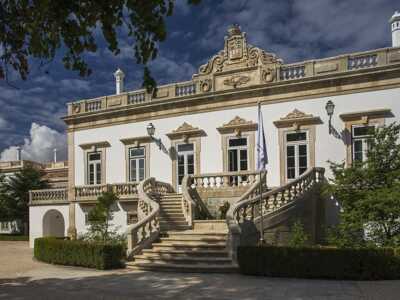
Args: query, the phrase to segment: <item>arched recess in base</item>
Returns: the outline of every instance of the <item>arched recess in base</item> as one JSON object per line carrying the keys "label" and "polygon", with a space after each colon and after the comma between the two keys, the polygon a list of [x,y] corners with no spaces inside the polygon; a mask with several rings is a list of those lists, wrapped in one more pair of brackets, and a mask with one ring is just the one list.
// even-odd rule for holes
{"label": "arched recess in base", "polygon": [[56,209],[52,209],[48,211],[44,214],[43,221],[43,237],[47,236],[64,237],[65,235],[65,223],[63,215],[57,210]]}

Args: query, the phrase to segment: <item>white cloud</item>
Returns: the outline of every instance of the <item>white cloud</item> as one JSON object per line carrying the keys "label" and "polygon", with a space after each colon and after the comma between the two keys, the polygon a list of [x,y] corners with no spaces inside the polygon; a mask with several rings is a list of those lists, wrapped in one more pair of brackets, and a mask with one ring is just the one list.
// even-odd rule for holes
{"label": "white cloud", "polygon": [[[53,151],[55,147],[58,151],[58,160],[66,160],[67,154],[66,135],[50,128],[46,126],[42,126],[33,122],[32,124],[29,138],[24,138],[24,144],[21,146],[22,150],[22,159],[44,162],[53,160]],[[6,161],[9,160],[16,160],[16,144],[15,146],[11,146],[3,151],[0,155],[0,160]]]}
{"label": "white cloud", "polygon": [[5,119],[0,116],[0,130],[3,130],[7,128],[8,127],[8,123]]}

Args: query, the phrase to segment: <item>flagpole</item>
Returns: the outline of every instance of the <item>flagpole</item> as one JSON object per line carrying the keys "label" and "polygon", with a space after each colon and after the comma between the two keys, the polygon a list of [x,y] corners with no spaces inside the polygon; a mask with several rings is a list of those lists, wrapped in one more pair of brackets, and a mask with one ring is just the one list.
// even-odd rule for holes
{"label": "flagpole", "polygon": [[[259,173],[260,189],[260,193],[259,191],[260,197],[260,245],[264,245],[263,230],[263,213],[262,196],[263,192],[262,187],[263,189],[262,174],[262,169],[259,165]],[[259,124],[258,125],[258,145],[257,149],[259,158],[261,149],[260,150],[261,130],[261,125],[263,126],[263,124]],[[261,114],[261,103],[262,102],[258,101],[258,115],[259,123],[262,122],[260,112]]]}

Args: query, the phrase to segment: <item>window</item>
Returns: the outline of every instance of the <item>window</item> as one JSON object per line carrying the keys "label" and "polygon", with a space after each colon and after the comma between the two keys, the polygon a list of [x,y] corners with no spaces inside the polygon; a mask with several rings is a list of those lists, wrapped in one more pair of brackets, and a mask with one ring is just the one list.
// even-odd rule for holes
{"label": "window", "polygon": [[87,181],[89,185],[101,184],[102,180],[101,159],[101,152],[99,151],[97,152],[91,152],[87,153],[88,168],[87,177]]}
{"label": "window", "polygon": [[228,172],[244,171],[248,171],[248,142],[246,137],[242,137],[240,138],[229,138],[228,143]]}
{"label": "window", "polygon": [[361,125],[352,125],[352,157],[354,162],[364,162],[367,157],[367,153],[370,146],[370,141],[372,136],[375,129],[375,125],[367,125],[369,126]]}
{"label": "window", "polygon": [[307,170],[309,164],[308,143],[308,136],[307,132],[295,132],[291,133],[286,133],[286,176],[289,181],[296,178]]}
{"label": "window", "polygon": [[129,148],[129,181],[134,182],[139,182],[145,179],[145,147],[135,147],[133,148]]}
{"label": "window", "polygon": [[178,187],[181,185],[183,178],[186,175],[194,175],[195,171],[194,164],[195,159],[194,156],[194,144],[192,143],[189,143],[185,144],[178,144],[177,147],[177,171],[178,183]]}
{"label": "window", "polygon": [[89,211],[85,211],[87,212],[84,212],[85,220],[85,224],[86,226],[89,225]]}

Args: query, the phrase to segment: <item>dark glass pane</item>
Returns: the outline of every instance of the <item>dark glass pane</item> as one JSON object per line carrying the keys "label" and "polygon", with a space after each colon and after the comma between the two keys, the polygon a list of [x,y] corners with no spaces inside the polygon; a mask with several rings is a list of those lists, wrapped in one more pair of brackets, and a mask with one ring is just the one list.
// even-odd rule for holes
{"label": "dark glass pane", "polygon": [[354,143],[354,151],[357,152],[362,152],[363,149],[362,140],[355,140]]}
{"label": "dark glass pane", "polygon": [[237,150],[229,150],[228,153],[229,157],[229,161],[228,163],[229,167],[229,171],[238,171],[238,167],[237,162],[238,158],[237,157]]}
{"label": "dark glass pane", "polygon": [[137,180],[136,175],[136,160],[131,160],[131,171],[130,169],[131,173],[131,177],[130,179],[131,181],[135,181]]}
{"label": "dark glass pane", "polygon": [[302,168],[307,168],[307,157],[305,156],[300,156],[299,159],[299,167]]}
{"label": "dark glass pane", "polygon": [[184,163],[184,156],[182,155],[178,155],[178,165],[183,165]]}
{"label": "dark glass pane", "polygon": [[240,170],[243,171],[247,171],[248,167],[247,169],[247,160],[241,160],[240,163]]}
{"label": "dark glass pane", "polygon": [[91,164],[89,166],[89,184],[94,184],[94,166],[95,165]]}
{"label": "dark glass pane", "polygon": [[179,167],[178,165],[178,174],[180,175],[184,175],[184,165],[180,165]]}
{"label": "dark glass pane", "polygon": [[99,160],[101,159],[101,155],[98,151],[97,153],[90,153],[89,156],[89,161]]}
{"label": "dark glass pane", "polygon": [[247,160],[247,150],[240,150],[240,160]]}
{"label": "dark glass pane", "polygon": [[144,167],[145,163],[144,159],[139,159],[139,179],[140,181],[144,179],[145,175],[145,169]]}
{"label": "dark glass pane", "polygon": [[299,175],[303,174],[307,169],[307,168],[300,167],[299,170]]}
{"label": "dark glass pane", "polygon": [[188,144],[179,144],[177,148],[178,148],[178,152],[191,151],[195,150],[194,149],[194,144],[190,143]]}
{"label": "dark glass pane", "polygon": [[188,164],[192,164],[193,166],[194,162],[194,155],[193,154],[189,154],[188,156],[187,154],[187,162]]}
{"label": "dark glass pane", "polygon": [[232,139],[229,139],[229,146],[231,147],[242,146],[246,146],[247,144],[247,138],[236,138]]}
{"label": "dark glass pane", "polygon": [[187,166],[188,172],[189,175],[193,175],[194,173],[194,166],[193,165],[189,165]]}
{"label": "dark glass pane", "polygon": [[287,165],[290,169],[290,167],[293,168],[295,167],[295,158],[293,157],[288,157],[287,160]]}
{"label": "dark glass pane", "polygon": [[295,169],[293,168],[288,168],[287,171],[287,178],[290,179],[294,179],[295,177]]}
{"label": "dark glass pane", "polygon": [[146,155],[144,153],[144,148],[142,147],[138,148],[130,148],[130,156],[133,157],[138,156],[142,156]]}
{"label": "dark glass pane", "polygon": [[307,135],[306,132],[301,132],[297,133],[288,133],[286,136],[286,138],[288,142],[299,141],[303,141],[307,139]]}
{"label": "dark glass pane", "polygon": [[294,156],[295,154],[295,147],[293,146],[287,146],[287,154],[288,158],[290,156]]}
{"label": "dark glass pane", "polygon": [[299,145],[299,155],[302,156],[306,156],[307,154],[307,146],[305,145]]}
{"label": "dark glass pane", "polygon": [[373,126],[364,126],[360,127],[354,127],[353,130],[353,135],[354,137],[361,136],[372,135],[374,132],[375,127]]}
{"label": "dark glass pane", "polygon": [[355,162],[356,161],[362,162],[363,158],[363,153],[361,152],[355,152],[354,155]]}
{"label": "dark glass pane", "polygon": [[101,184],[101,166],[98,162],[96,165],[96,182],[97,184]]}

